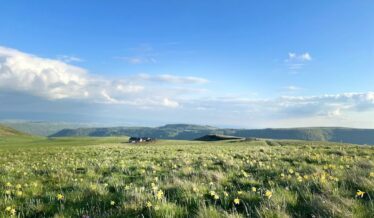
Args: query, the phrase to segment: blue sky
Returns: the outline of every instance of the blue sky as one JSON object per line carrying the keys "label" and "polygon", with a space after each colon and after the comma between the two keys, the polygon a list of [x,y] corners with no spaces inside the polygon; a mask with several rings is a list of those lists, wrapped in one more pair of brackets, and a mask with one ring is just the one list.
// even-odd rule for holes
{"label": "blue sky", "polygon": [[192,123],[222,126],[259,128],[265,127],[320,126],[349,126],[374,128],[374,120],[366,117],[374,117],[374,95],[372,86],[374,79],[374,2],[369,0],[355,1],[226,1],[8,1],[0,6],[0,99],[2,103],[0,110],[0,119],[15,119],[90,122],[99,122],[117,125],[161,125],[167,123]]}

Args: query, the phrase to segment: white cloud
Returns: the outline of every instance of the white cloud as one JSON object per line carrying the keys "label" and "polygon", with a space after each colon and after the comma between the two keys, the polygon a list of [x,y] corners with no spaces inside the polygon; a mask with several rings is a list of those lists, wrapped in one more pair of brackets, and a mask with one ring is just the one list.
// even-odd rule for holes
{"label": "white cloud", "polygon": [[311,55],[307,52],[300,54],[298,54],[291,52],[288,53],[288,57],[287,61],[297,60],[300,61],[311,61],[312,59]]}
{"label": "white cloud", "polygon": [[210,82],[206,79],[198,77],[186,76],[187,77],[178,76],[167,74],[159,75],[139,74],[138,77],[138,79],[154,82],[161,82],[179,84],[202,84]]}
{"label": "white cloud", "polygon": [[263,117],[268,120],[284,118],[298,118],[300,119],[314,117],[326,117],[339,116],[354,113],[358,113],[368,111],[374,111],[374,92],[369,92],[365,93],[347,93],[332,95],[310,96],[283,96],[272,99],[258,99],[231,97],[227,98],[223,97],[217,97],[209,98],[193,101],[189,103],[183,102],[189,105],[185,107],[196,108],[209,108],[213,110],[218,110],[223,114],[227,113],[230,111],[240,111],[243,116],[246,114],[256,118]]}
{"label": "white cloud", "polygon": [[67,63],[76,62],[80,62],[84,61],[80,58],[75,56],[67,55],[60,55],[56,57],[58,58],[57,59],[61,61]]}
{"label": "white cloud", "polygon": [[285,90],[291,92],[297,91],[303,89],[297,86],[291,86],[293,85],[284,87]]}
{"label": "white cloud", "polygon": [[167,98],[164,98],[163,101],[164,106],[169,107],[175,108],[179,106],[179,103],[175,101],[171,100]]}
{"label": "white cloud", "polygon": [[[90,102],[110,104],[124,104],[143,107],[152,106],[158,106],[174,108],[180,106],[176,100],[172,100],[173,96],[169,96],[164,93],[158,94],[155,87],[147,87],[129,80],[112,80],[106,79],[90,74],[85,69],[71,65],[63,61],[50,59],[46,58],[42,58],[13,49],[4,47],[0,47],[0,90],[18,92],[40,97],[51,100],[68,99],[75,99]],[[202,79],[191,77],[180,77],[169,75],[154,76],[164,81],[171,80],[178,82],[186,81],[191,83],[204,81]]]}
{"label": "white cloud", "polygon": [[300,70],[305,66],[306,62],[308,62],[312,60],[312,57],[309,52],[307,52],[300,54],[299,54],[291,52],[288,53],[288,57],[285,61],[285,63],[288,69],[292,71],[296,71]]}
{"label": "white cloud", "polygon": [[301,60],[306,61],[311,61],[312,59],[311,55],[309,53],[305,53],[301,55],[300,58]]}
{"label": "white cloud", "polygon": [[135,56],[133,57],[115,57],[115,59],[116,59],[124,61],[129,64],[135,64],[133,65],[142,64],[152,64],[157,63],[157,60],[155,58],[151,57],[143,57]]}

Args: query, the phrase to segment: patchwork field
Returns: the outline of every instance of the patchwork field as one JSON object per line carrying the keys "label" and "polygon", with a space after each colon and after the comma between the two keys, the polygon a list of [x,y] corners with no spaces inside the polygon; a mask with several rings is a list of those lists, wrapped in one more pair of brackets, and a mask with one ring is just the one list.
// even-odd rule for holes
{"label": "patchwork field", "polygon": [[0,137],[0,217],[177,217],[374,217],[374,147],[330,143],[295,141],[279,141],[272,143],[263,141],[241,142],[234,141],[214,142],[180,141],[158,141],[153,143],[136,145],[125,143],[127,138],[68,138],[48,139],[40,137]]}

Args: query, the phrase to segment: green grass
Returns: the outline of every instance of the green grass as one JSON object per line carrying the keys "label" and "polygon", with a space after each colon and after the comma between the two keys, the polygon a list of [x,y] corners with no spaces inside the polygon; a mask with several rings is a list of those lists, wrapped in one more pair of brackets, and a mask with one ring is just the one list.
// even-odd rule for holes
{"label": "green grass", "polygon": [[[59,138],[27,137],[0,137],[0,217],[11,217],[11,209],[15,209],[15,216],[23,217],[216,217],[371,217],[374,213],[374,147],[337,144],[331,143],[295,141],[278,141],[274,144],[263,141],[248,141],[242,142],[230,141],[210,142],[162,140],[147,144],[135,144],[122,143],[128,138]],[[358,190],[365,192],[362,197],[356,195]],[[239,199],[239,204],[234,204],[234,199]]]}

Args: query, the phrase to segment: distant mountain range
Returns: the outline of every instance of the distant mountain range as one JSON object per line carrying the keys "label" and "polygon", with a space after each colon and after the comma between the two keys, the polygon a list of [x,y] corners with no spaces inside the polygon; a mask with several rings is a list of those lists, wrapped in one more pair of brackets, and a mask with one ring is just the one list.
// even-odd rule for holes
{"label": "distant mountain range", "polygon": [[27,133],[32,135],[47,136],[51,135],[63,129],[67,129],[67,128],[71,129],[87,127],[96,127],[96,125],[84,124],[78,123],[56,122],[33,121],[20,121],[8,120],[7,120],[0,121],[1,125],[10,127],[22,132]]}
{"label": "distant mountain range", "polygon": [[374,145],[374,129],[359,129],[351,128],[329,127],[296,128],[263,129],[225,129],[208,126],[181,124],[171,124],[159,127],[122,127],[100,128],[88,128],[64,129],[56,133],[51,135],[51,137],[92,136],[124,136],[147,137],[162,139],[178,139],[189,140],[198,138],[210,134],[228,135],[232,136],[277,139],[292,139],[299,140],[322,141],[328,141],[349,143],[358,144],[369,144]]}

